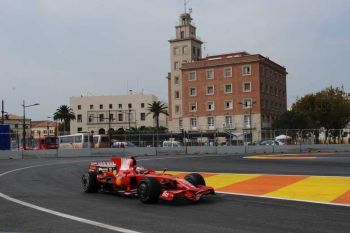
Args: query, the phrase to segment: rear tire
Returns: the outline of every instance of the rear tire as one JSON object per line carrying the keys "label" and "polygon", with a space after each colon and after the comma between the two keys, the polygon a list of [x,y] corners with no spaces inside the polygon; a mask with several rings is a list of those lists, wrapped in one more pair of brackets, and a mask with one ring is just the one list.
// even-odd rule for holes
{"label": "rear tire", "polygon": [[84,192],[87,193],[94,193],[98,191],[98,189],[97,174],[94,172],[89,172],[82,175],[82,187]]}
{"label": "rear tire", "polygon": [[143,203],[155,203],[158,201],[161,190],[161,186],[159,181],[155,178],[151,177],[149,177],[141,180],[138,186],[138,189],[137,189],[139,200]]}
{"label": "rear tire", "polygon": [[183,178],[187,181],[193,185],[197,187],[198,186],[205,186],[206,184],[204,179],[201,174],[196,173],[192,173],[187,175]]}

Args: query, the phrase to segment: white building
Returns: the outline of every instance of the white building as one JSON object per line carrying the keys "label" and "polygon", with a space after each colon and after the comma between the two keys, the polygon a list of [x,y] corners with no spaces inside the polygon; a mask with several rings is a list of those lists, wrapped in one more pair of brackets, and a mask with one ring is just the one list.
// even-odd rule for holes
{"label": "white building", "polygon": [[[154,101],[158,101],[157,97],[153,95],[140,93],[133,93],[130,91],[128,95],[102,96],[88,96],[70,97],[70,106],[75,114],[76,116],[76,120],[70,122],[71,135],[78,132],[93,132],[97,134],[107,134],[109,129],[116,131],[122,129],[127,129],[133,127],[155,127],[156,124],[153,118],[153,114],[148,113],[147,107]],[[160,126],[167,127],[167,116],[160,114]]]}

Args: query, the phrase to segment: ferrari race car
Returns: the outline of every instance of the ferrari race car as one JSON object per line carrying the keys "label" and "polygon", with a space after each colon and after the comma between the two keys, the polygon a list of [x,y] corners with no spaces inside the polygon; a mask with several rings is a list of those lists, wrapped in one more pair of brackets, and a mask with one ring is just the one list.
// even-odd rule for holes
{"label": "ferrari race car", "polygon": [[157,173],[156,171],[136,166],[136,161],[134,157],[124,158],[119,158],[113,157],[110,162],[91,162],[88,168],[88,172],[82,175],[82,187],[85,193],[93,193],[99,191],[117,193],[129,196],[137,196],[142,203],[154,203],[161,199],[171,201],[177,198],[185,198],[194,201],[198,201],[202,196],[215,193],[214,188],[205,186],[205,179],[198,173],[187,174],[183,180],[173,175],[165,174],[166,169],[164,169],[163,173]]}

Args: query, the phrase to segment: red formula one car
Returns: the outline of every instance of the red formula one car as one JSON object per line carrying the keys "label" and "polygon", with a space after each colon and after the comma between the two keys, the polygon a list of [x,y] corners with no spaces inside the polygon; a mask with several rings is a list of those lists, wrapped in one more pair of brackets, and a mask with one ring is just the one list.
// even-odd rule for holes
{"label": "red formula one car", "polygon": [[88,168],[88,172],[82,175],[82,185],[84,192],[91,193],[100,191],[118,193],[125,195],[136,196],[144,203],[154,203],[161,199],[171,201],[177,198],[185,198],[193,201],[197,201],[204,195],[215,194],[214,188],[205,186],[205,180],[200,174],[196,173],[188,174],[183,180],[173,175],[162,173],[158,173],[154,170],[146,169],[142,167],[137,167],[135,158],[131,157],[129,158],[112,158],[112,162],[91,162]]}

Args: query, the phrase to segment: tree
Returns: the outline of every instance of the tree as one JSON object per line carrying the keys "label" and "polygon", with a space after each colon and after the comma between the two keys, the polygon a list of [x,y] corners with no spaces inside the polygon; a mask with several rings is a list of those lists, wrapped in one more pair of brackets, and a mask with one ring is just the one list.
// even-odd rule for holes
{"label": "tree", "polygon": [[309,117],[306,113],[297,111],[296,110],[292,110],[290,111],[284,112],[278,119],[273,122],[272,127],[272,128],[277,129],[303,129],[310,128],[311,126],[311,121]]}
{"label": "tree", "polygon": [[[350,99],[341,88],[334,88],[331,86],[319,92],[306,95],[295,102],[292,106],[292,112],[301,114],[308,119],[309,123],[307,126],[310,128],[319,128],[324,127],[328,129],[341,129],[345,127],[350,121]],[[299,128],[304,128],[302,127],[296,127]]]}
{"label": "tree", "polygon": [[61,105],[56,111],[54,114],[54,120],[58,120],[63,121],[64,131],[65,134],[66,130],[69,131],[70,131],[70,121],[76,119],[75,115],[73,111],[69,106],[65,105]]}
{"label": "tree", "polygon": [[161,101],[153,101],[152,103],[148,104],[148,109],[147,107],[148,113],[149,114],[153,114],[153,117],[156,121],[156,128],[158,131],[159,127],[159,118],[160,114],[168,115],[167,108],[164,103],[161,103]]}

